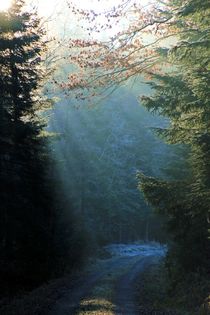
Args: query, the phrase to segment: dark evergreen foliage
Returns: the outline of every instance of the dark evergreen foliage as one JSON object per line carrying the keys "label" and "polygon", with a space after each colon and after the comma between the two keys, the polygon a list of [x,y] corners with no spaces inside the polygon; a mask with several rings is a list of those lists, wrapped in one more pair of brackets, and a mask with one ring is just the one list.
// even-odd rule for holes
{"label": "dark evergreen foliage", "polygon": [[172,242],[168,256],[168,264],[177,277],[183,272],[209,270],[210,246],[208,237],[210,202],[210,127],[209,112],[210,100],[209,87],[210,74],[209,45],[210,41],[208,25],[210,14],[210,6],[209,1],[204,1],[201,6],[200,1],[169,1],[169,7],[175,11],[173,24],[180,39],[176,46],[168,51],[168,60],[173,66],[173,70],[163,75],[153,75],[154,80],[151,85],[155,93],[150,97],[143,97],[143,103],[149,111],[157,112],[170,119],[170,127],[156,130],[158,134],[171,144],[181,143],[187,145],[190,151],[188,160],[189,168],[188,176],[181,181],[164,181],[140,175],[140,187],[143,191],[149,203],[166,215],[168,223],[168,229],[171,235]]}
{"label": "dark evergreen foliage", "polygon": [[[24,1],[18,0],[13,2],[12,8],[7,12],[0,14],[0,198],[1,202],[0,221],[0,259],[1,281],[5,284],[11,285],[10,280],[12,281],[14,290],[22,284],[30,286],[46,279],[51,271],[51,265],[54,222],[54,211],[49,172],[50,163],[46,143],[46,139],[42,134],[44,122],[39,113],[46,105],[39,96],[39,85],[43,77],[41,66],[41,51],[46,47],[42,38],[43,32],[40,26],[40,22],[35,13],[28,13],[23,10]],[[5,289],[2,283],[0,288]]]}

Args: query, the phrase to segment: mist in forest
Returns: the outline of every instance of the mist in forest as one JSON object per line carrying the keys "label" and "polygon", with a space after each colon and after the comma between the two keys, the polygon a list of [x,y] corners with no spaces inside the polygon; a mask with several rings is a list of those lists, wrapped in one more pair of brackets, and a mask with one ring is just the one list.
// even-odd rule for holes
{"label": "mist in forest", "polygon": [[11,315],[89,314],[90,309],[101,314],[137,314],[138,310],[176,314],[209,315],[209,267],[210,179],[209,68],[209,24],[210,8],[209,1],[145,0],[90,0],[78,2],[74,0],[0,0],[0,280],[0,314]]}

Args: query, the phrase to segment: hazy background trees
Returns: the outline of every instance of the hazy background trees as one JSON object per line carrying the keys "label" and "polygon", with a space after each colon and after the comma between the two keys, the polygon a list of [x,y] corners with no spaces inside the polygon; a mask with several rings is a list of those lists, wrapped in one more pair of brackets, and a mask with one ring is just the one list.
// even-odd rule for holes
{"label": "hazy background trees", "polygon": [[[136,176],[138,171],[169,179],[176,167],[180,168],[184,161],[181,155],[181,147],[171,148],[156,138],[150,128],[167,126],[168,122],[159,116],[155,117],[144,110],[142,106],[137,102],[134,89],[121,88],[104,101],[97,105],[91,107],[83,106],[78,107],[71,99],[63,94],[51,113],[50,130],[56,133],[57,137],[52,146],[56,163],[58,177],[63,188],[66,202],[69,207],[84,225],[93,241],[101,245],[110,242],[126,242],[140,239],[149,240],[166,241],[166,235],[162,224],[163,218],[157,217],[145,202],[137,187],[138,182]],[[139,83],[143,91],[149,93],[148,88],[145,83]]]}

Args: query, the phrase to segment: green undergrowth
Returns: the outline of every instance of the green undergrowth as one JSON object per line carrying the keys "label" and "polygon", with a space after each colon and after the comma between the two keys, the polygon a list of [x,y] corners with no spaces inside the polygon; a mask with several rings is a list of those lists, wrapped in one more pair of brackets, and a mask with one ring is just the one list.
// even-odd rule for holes
{"label": "green undergrowth", "polygon": [[[106,273],[103,278],[101,282],[100,280],[92,289],[88,297],[81,301],[80,307],[78,311],[77,315],[97,315],[101,314],[106,315],[114,315],[114,304],[112,303],[113,297],[114,284],[117,274],[115,270]],[[124,272],[121,269],[120,272]],[[98,264],[102,267],[100,263]]]}
{"label": "green undergrowth", "polygon": [[101,282],[95,285],[95,287],[91,290],[90,295],[81,301],[79,309],[76,315],[114,315],[114,310],[115,306],[112,302],[113,292],[113,274],[112,276],[111,274],[106,276],[103,280],[103,282]]}
{"label": "green undergrowth", "polygon": [[110,275],[106,275],[106,277],[104,277],[103,282],[100,282],[94,286],[90,293],[86,298],[81,301],[79,309],[76,315],[114,315],[114,310],[115,306],[112,302],[113,294],[113,276],[111,273]]}
{"label": "green undergrowth", "polygon": [[210,300],[208,303],[208,297],[210,290],[210,281],[205,277],[198,274],[190,274],[183,279],[172,288],[171,281],[168,276],[163,262],[156,262],[148,268],[138,281],[137,287],[139,304],[145,308],[160,311],[164,314],[185,315],[210,315]]}

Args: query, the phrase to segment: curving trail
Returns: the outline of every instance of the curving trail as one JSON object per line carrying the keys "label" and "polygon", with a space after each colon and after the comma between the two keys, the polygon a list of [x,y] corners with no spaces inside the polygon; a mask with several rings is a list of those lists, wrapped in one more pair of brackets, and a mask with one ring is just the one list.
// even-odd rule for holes
{"label": "curving trail", "polygon": [[116,309],[115,314],[118,315],[140,315],[139,310],[138,303],[136,300],[135,283],[137,276],[139,282],[139,275],[144,272],[145,268],[147,268],[153,262],[156,257],[152,256],[144,258],[140,258],[132,267],[132,268],[127,271],[123,276],[118,279],[117,284],[115,288],[116,295],[115,296],[115,301]]}
{"label": "curving trail", "polygon": [[[106,259],[98,268],[94,267],[90,274],[82,278],[77,279],[67,291],[63,295],[60,299],[56,301],[47,314],[48,315],[102,315],[139,315],[138,303],[135,299],[135,283],[137,276],[139,282],[139,277],[150,264],[165,254],[165,248],[158,245],[143,244],[141,245],[127,245],[119,244],[107,246],[107,250],[114,256],[110,259]],[[89,304],[85,308],[81,310],[81,302],[87,300],[93,301],[93,293],[95,288],[104,289],[104,284],[110,275],[113,282],[109,282],[110,288],[109,288],[112,292],[110,299],[113,306],[109,311],[105,308],[103,309],[100,303],[94,306]],[[98,301],[98,297],[94,299]]]}
{"label": "curving trail", "polygon": [[103,277],[107,275],[111,271],[118,270],[120,265],[122,267],[127,267],[130,261],[129,258],[122,257],[120,258],[107,260],[106,264],[101,271],[94,272],[87,276],[83,278],[79,278],[68,290],[63,296],[62,298],[57,301],[51,308],[48,315],[72,315],[77,314],[80,304],[81,300],[88,296],[91,290],[99,281],[103,281]]}

